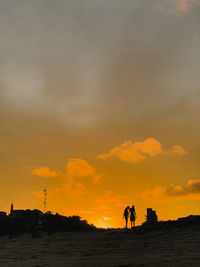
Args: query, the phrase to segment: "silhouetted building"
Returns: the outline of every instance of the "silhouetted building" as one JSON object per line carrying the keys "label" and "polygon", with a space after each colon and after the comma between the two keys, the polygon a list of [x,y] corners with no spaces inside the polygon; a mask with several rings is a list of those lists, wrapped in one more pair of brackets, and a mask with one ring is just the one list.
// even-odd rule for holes
{"label": "silhouetted building", "polygon": [[6,212],[0,210],[0,235],[6,235],[15,236],[19,234],[28,233],[34,236],[39,236],[42,232],[46,232],[51,233],[65,231],[87,231],[96,229],[95,226],[88,224],[88,222],[82,219],[78,216],[74,216],[66,217],[58,214],[54,215],[50,211],[44,214],[44,213],[37,209],[32,210],[28,209],[24,210],[20,209],[14,209],[14,206],[12,202],[10,209],[10,213],[7,216]]}
{"label": "silhouetted building", "polygon": [[13,212],[14,208],[13,202],[11,205],[10,212],[11,214]]}
{"label": "silhouetted building", "polygon": [[35,209],[31,211],[32,213],[32,214],[40,216],[43,215],[43,212],[37,209]]}
{"label": "silhouetted building", "polygon": [[0,217],[6,217],[7,214],[5,213],[7,212],[1,211],[0,212]]}
{"label": "silhouetted building", "polygon": [[156,213],[157,212],[151,209],[153,208],[147,208],[146,223],[151,224],[157,223],[158,222],[158,218]]}
{"label": "silhouetted building", "polygon": [[19,209],[15,210],[14,207],[13,202],[11,205],[10,212],[9,216],[20,216],[18,217],[23,216],[24,213],[26,211],[24,210]]}

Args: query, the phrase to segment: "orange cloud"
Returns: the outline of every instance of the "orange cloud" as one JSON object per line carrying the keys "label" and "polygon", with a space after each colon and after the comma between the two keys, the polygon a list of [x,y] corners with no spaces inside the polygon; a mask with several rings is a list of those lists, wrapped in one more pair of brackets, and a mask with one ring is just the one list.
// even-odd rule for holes
{"label": "orange cloud", "polygon": [[67,166],[67,174],[71,176],[88,176],[92,175],[96,172],[95,168],[90,165],[87,161],[80,158],[69,159]]}
{"label": "orange cloud", "polygon": [[144,201],[150,202],[159,203],[165,202],[171,200],[176,200],[176,201],[182,198],[193,199],[199,199],[200,197],[200,179],[194,180],[196,179],[191,179],[187,181],[187,185],[185,186],[171,184],[169,187],[165,188],[161,187],[157,187],[152,190],[147,190],[141,194]]}
{"label": "orange cloud", "polygon": [[[81,177],[85,177],[87,178],[95,184],[100,182],[102,178],[102,175],[98,173],[94,167],[89,164],[86,160],[79,158],[74,158],[69,160],[67,164],[66,172],[67,173],[63,174],[65,179],[63,183],[58,187],[48,193],[48,198],[51,199],[56,199],[68,196],[69,197],[80,197],[86,194],[87,192],[84,183],[79,181],[80,176]],[[42,168],[37,168],[31,173],[38,175],[48,177],[54,177],[58,176],[56,172],[50,171],[48,167],[40,167]],[[33,193],[35,196],[40,198],[43,197],[43,191],[37,191]]]}
{"label": "orange cloud", "polygon": [[162,187],[157,187],[152,190],[147,190],[141,194],[142,197],[145,202],[161,203],[166,201],[167,196],[166,193],[166,189],[165,189]]}
{"label": "orange cloud", "polygon": [[186,155],[187,154],[186,150],[184,150],[181,146],[177,145],[176,145],[172,147],[171,150],[168,151],[169,154],[180,155]]}
{"label": "orange cloud", "polygon": [[74,159],[70,159],[67,164],[67,175],[69,175],[71,177],[91,177],[94,183],[98,183],[101,180],[102,176],[101,174],[97,173],[95,168],[89,164],[86,160],[79,158],[72,158]]}
{"label": "orange cloud", "polygon": [[[71,178],[69,179],[68,179],[59,187],[52,190],[47,193],[47,198],[53,200],[65,197],[74,197],[78,198],[86,194],[87,190],[86,192],[85,186],[81,183],[76,181],[72,178]],[[41,190],[33,192],[33,193],[36,197],[41,199],[42,198],[44,197],[44,192]]]}
{"label": "orange cloud", "polygon": [[187,153],[186,152],[182,147],[177,145],[172,147],[170,150],[166,151],[163,149],[161,143],[154,138],[148,138],[141,142],[137,142],[133,143],[132,141],[126,141],[122,144],[119,146],[113,148],[107,153],[102,154],[97,157],[101,159],[105,159],[115,157],[121,160],[122,161],[131,162],[131,163],[135,162],[139,162],[145,159],[150,156],[151,157],[156,156],[160,154],[165,153],[180,155],[184,155]]}
{"label": "orange cloud", "polygon": [[45,177],[57,177],[58,175],[56,171],[53,171],[48,168],[50,167],[45,166],[43,167],[36,167],[36,168],[32,170],[32,174],[35,175]]}
{"label": "orange cloud", "polygon": [[86,194],[87,192],[85,188],[84,184],[76,181],[72,178],[69,179],[64,183],[62,188],[63,192],[68,194],[68,196],[73,197],[80,197]]}
{"label": "orange cloud", "polygon": [[100,160],[101,159],[105,159],[113,157],[116,157],[123,161],[132,162],[139,162],[145,159],[148,155],[150,156],[154,156],[161,153],[162,149],[161,145],[156,139],[152,138],[147,138],[149,139],[144,140],[144,142],[137,142],[133,143],[132,141],[126,141],[122,144],[119,146],[115,147],[112,149],[107,153],[99,155]]}
{"label": "orange cloud", "polygon": [[118,207],[122,207],[126,205],[126,202],[127,198],[125,196],[117,194],[112,191],[109,190],[107,191],[101,196],[97,199],[97,202],[103,207],[107,207],[111,205],[113,206],[113,205]]}

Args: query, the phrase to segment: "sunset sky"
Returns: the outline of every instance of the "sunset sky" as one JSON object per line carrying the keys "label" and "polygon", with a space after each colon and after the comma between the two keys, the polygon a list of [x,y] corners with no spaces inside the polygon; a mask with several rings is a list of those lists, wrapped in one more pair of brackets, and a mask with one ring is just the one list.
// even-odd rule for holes
{"label": "sunset sky", "polygon": [[16,208],[37,208],[43,210],[43,188],[48,187],[47,209],[65,215],[78,215],[99,227],[124,227],[123,210],[127,205],[135,205],[137,216],[136,225],[144,221],[147,207],[155,209],[160,220],[174,219],[192,214],[200,214],[200,137],[200,0],[55,0],[0,0],[0,124],[0,210],[8,210],[12,201]]}

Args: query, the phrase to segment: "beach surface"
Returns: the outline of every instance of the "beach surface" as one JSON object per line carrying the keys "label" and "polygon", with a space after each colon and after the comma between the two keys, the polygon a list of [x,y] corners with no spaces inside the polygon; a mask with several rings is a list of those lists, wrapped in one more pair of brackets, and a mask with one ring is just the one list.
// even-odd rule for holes
{"label": "beach surface", "polygon": [[44,234],[40,237],[35,238],[28,235],[22,235],[11,238],[7,236],[0,237],[0,266],[28,266],[87,266],[91,267],[118,266],[124,267],[133,266],[200,266],[200,226],[185,227],[178,229],[169,229],[137,234],[130,230],[122,230],[118,229],[87,232],[72,232],[58,233],[50,235]]}

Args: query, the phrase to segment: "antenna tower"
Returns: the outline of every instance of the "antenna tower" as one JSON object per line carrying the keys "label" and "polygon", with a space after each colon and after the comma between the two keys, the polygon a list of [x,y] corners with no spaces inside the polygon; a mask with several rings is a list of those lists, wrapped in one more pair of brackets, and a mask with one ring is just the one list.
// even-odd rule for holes
{"label": "antenna tower", "polygon": [[46,209],[47,199],[47,191],[45,187],[43,191],[44,193],[44,213],[46,213]]}

